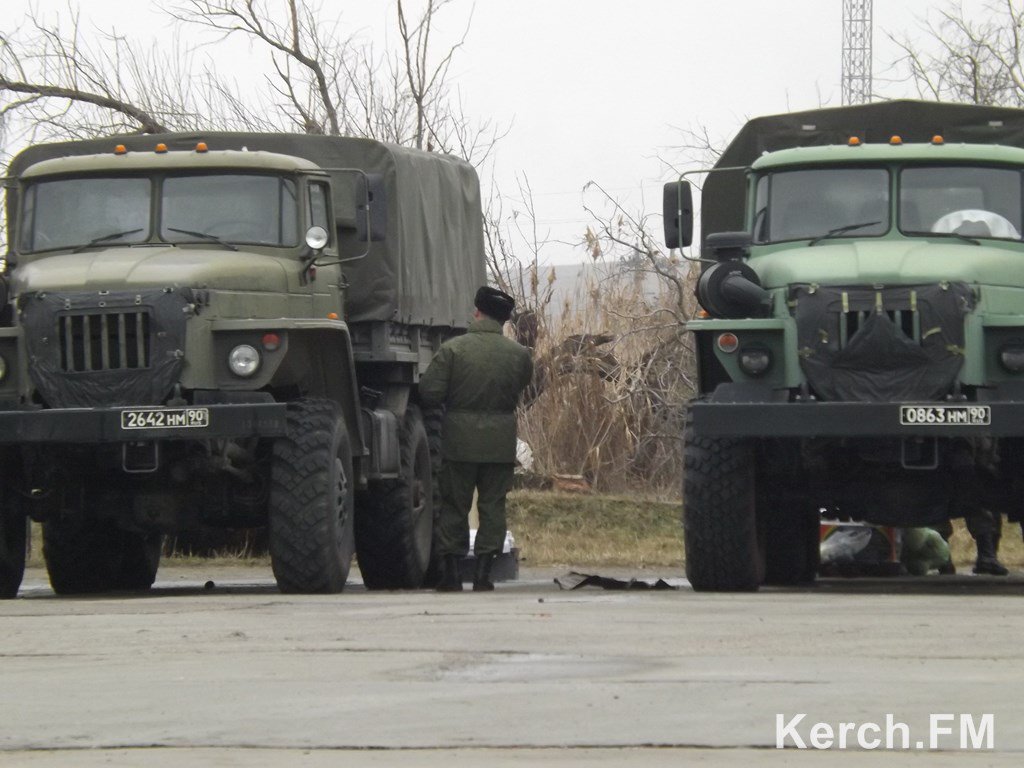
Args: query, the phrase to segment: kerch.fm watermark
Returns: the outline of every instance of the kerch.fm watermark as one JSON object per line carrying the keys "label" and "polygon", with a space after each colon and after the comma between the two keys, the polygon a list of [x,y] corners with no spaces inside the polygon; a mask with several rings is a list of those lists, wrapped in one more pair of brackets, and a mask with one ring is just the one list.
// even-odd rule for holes
{"label": "kerch.fm watermark", "polygon": [[791,715],[776,714],[776,748],[818,749],[823,750],[831,749],[942,750],[993,750],[995,743],[995,718],[993,714],[930,714],[927,726],[915,730],[908,724],[899,720],[892,714],[886,714],[883,722],[808,722],[806,713]]}

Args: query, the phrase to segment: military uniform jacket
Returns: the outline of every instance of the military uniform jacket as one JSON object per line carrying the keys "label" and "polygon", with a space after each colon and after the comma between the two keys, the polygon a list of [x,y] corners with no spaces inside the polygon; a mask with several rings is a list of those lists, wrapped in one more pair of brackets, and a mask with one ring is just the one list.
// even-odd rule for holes
{"label": "military uniform jacket", "polygon": [[442,434],[443,458],[453,461],[487,463],[514,463],[516,456],[516,429],[515,410],[520,394],[532,379],[533,367],[530,351],[502,335],[501,323],[486,317],[473,322],[466,333],[443,344],[420,380],[419,389],[421,403],[428,408],[446,406]]}

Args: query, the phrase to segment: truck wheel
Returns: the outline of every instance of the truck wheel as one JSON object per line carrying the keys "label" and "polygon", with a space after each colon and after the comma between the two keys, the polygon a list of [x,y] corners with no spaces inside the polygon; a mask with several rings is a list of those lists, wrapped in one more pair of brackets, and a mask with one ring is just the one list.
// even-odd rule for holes
{"label": "truck wheel", "polygon": [[148,590],[154,583],[160,562],[163,546],[163,535],[159,533],[149,533],[145,534],[125,531],[122,536],[122,560],[117,585],[118,589],[134,591]]}
{"label": "truck wheel", "polygon": [[684,433],[683,523],[687,577],[694,589],[700,591],[756,591],[763,577],[763,562],[759,550],[755,500],[755,464],[753,447],[750,443],[732,439],[698,437],[688,425]]}
{"label": "truck wheel", "polygon": [[0,511],[0,599],[11,599],[15,598],[23,578],[25,566],[27,538],[27,519],[19,504],[14,504]]}
{"label": "truck wheel", "polygon": [[814,510],[807,511],[800,509],[785,508],[759,510],[757,515],[764,520],[762,525],[765,555],[765,584],[787,586],[812,583],[816,578],[820,560],[820,515]]}
{"label": "truck wheel", "polygon": [[62,595],[85,594],[121,589],[120,577],[123,558],[122,544],[123,532],[109,524],[94,522],[82,522],[78,520],[58,517],[43,524],[43,553],[51,585],[55,593]]}
{"label": "truck wheel", "polygon": [[371,589],[415,589],[421,587],[431,564],[435,512],[431,450],[422,415],[417,405],[409,405],[400,432],[400,475],[398,479],[375,483],[357,508],[356,521],[356,538],[358,562],[366,586]]}
{"label": "truck wheel", "polygon": [[[441,511],[441,500],[438,479],[443,459],[442,454],[442,431],[444,411],[441,407],[422,410],[424,424],[427,434],[430,451],[432,474],[432,497],[434,508],[435,533],[436,535],[436,523]],[[436,552],[437,546],[433,546],[430,564],[423,580],[423,586],[431,588],[438,584],[441,576],[440,559]]]}
{"label": "truck wheel", "polygon": [[354,482],[351,445],[344,420],[337,405],[330,400],[308,399],[291,403],[288,412],[287,435],[274,440],[269,503],[269,548],[274,575],[282,593],[336,593],[343,589],[348,575],[354,550]]}

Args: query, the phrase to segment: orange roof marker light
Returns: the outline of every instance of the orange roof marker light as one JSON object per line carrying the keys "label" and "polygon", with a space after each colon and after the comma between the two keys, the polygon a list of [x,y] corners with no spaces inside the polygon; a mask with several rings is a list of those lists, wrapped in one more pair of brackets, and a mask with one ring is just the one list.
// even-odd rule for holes
{"label": "orange roof marker light", "polygon": [[208,145],[204,142],[198,142],[194,150],[198,153],[204,153],[208,152]]}
{"label": "orange roof marker light", "polygon": [[898,135],[893,135],[889,141],[890,145],[901,145],[903,142],[902,138]]}
{"label": "orange roof marker light", "polygon": [[114,155],[123,155],[127,154],[127,150],[126,146],[122,144],[117,144],[114,149]]}
{"label": "orange roof marker light", "polygon": [[859,137],[855,136],[851,136],[848,140],[848,145],[852,147],[860,146],[862,143]]}
{"label": "orange roof marker light", "polygon": [[931,140],[932,145],[940,145],[944,144],[944,138],[940,135],[934,135]]}
{"label": "orange roof marker light", "polygon": [[338,313],[334,312],[330,312],[326,317],[330,320],[339,320],[339,316]]}
{"label": "orange roof marker light", "polygon": [[167,145],[163,143],[158,143],[155,148],[155,153],[166,153],[168,150]]}

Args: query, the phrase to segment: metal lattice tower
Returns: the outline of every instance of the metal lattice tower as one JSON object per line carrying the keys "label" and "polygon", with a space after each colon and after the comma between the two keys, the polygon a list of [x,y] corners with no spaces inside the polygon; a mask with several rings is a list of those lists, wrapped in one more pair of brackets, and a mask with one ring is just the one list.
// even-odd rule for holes
{"label": "metal lattice tower", "polygon": [[842,105],[850,105],[866,103],[871,100],[872,90],[872,0],[843,0],[843,41],[842,64]]}

